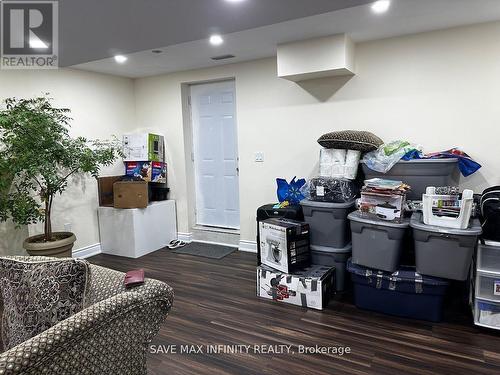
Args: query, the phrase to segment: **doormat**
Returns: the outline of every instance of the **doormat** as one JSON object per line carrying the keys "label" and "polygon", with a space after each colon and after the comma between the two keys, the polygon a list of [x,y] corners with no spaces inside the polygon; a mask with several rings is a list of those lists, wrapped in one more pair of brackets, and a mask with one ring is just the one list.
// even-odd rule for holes
{"label": "doormat", "polygon": [[192,242],[181,248],[175,249],[174,253],[189,255],[197,256],[214,259],[221,259],[237,250],[237,248],[233,247],[224,246],[197,242]]}

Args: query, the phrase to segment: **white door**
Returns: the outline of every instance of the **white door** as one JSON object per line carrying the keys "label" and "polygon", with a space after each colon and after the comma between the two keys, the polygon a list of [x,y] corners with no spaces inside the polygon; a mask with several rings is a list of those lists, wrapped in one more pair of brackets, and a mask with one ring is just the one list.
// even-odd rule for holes
{"label": "white door", "polygon": [[195,85],[191,85],[191,98],[193,133],[193,156],[196,190],[196,223],[200,225],[226,228],[239,229],[240,225],[239,202],[239,177],[237,135],[235,96],[235,81],[226,81],[215,83]]}

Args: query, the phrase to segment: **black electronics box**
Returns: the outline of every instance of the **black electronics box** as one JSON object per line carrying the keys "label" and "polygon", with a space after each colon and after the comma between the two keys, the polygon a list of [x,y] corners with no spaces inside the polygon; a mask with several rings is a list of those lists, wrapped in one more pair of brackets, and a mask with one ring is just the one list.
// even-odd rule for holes
{"label": "black electronics box", "polygon": [[291,205],[287,207],[283,208],[274,208],[275,204],[268,204],[257,208],[257,265],[261,265],[260,256],[260,235],[259,222],[272,218],[281,218],[294,220],[299,221],[304,221],[304,217],[303,213],[302,206],[298,205]]}
{"label": "black electronics box", "polygon": [[261,263],[275,269],[287,273],[310,265],[310,231],[309,224],[292,220],[275,218],[262,221],[259,224],[260,246]]}

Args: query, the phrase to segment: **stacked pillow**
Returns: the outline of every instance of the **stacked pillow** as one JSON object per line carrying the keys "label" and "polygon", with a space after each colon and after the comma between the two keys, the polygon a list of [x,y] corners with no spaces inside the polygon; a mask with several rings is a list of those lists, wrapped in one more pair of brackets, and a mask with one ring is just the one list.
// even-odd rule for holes
{"label": "stacked pillow", "polygon": [[318,143],[322,146],[329,149],[339,149],[360,151],[363,153],[369,152],[378,149],[383,144],[382,140],[371,132],[350,130],[345,130],[341,131],[336,131],[325,134],[318,139]]}

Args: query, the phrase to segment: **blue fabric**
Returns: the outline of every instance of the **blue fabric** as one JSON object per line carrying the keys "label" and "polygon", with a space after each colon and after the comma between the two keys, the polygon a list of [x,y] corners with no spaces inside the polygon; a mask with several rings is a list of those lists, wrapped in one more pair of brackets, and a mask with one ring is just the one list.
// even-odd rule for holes
{"label": "blue fabric", "polygon": [[407,161],[417,159],[435,159],[450,158],[454,158],[458,159],[458,166],[463,176],[467,177],[478,171],[482,166],[478,163],[473,160],[465,153],[457,149],[453,149],[428,155],[424,155],[417,150],[413,150],[406,154],[402,159]]}
{"label": "blue fabric", "polygon": [[422,154],[419,150],[413,149],[415,150],[412,150],[405,155],[403,156],[402,160],[409,161],[409,160],[420,159],[422,158]]}
{"label": "blue fabric", "polygon": [[284,179],[278,178],[276,179],[277,185],[277,195],[279,202],[288,201],[292,205],[296,205],[300,203],[306,197],[299,190],[305,185],[306,181],[305,179],[300,179],[296,181],[296,176],[289,183]]}

